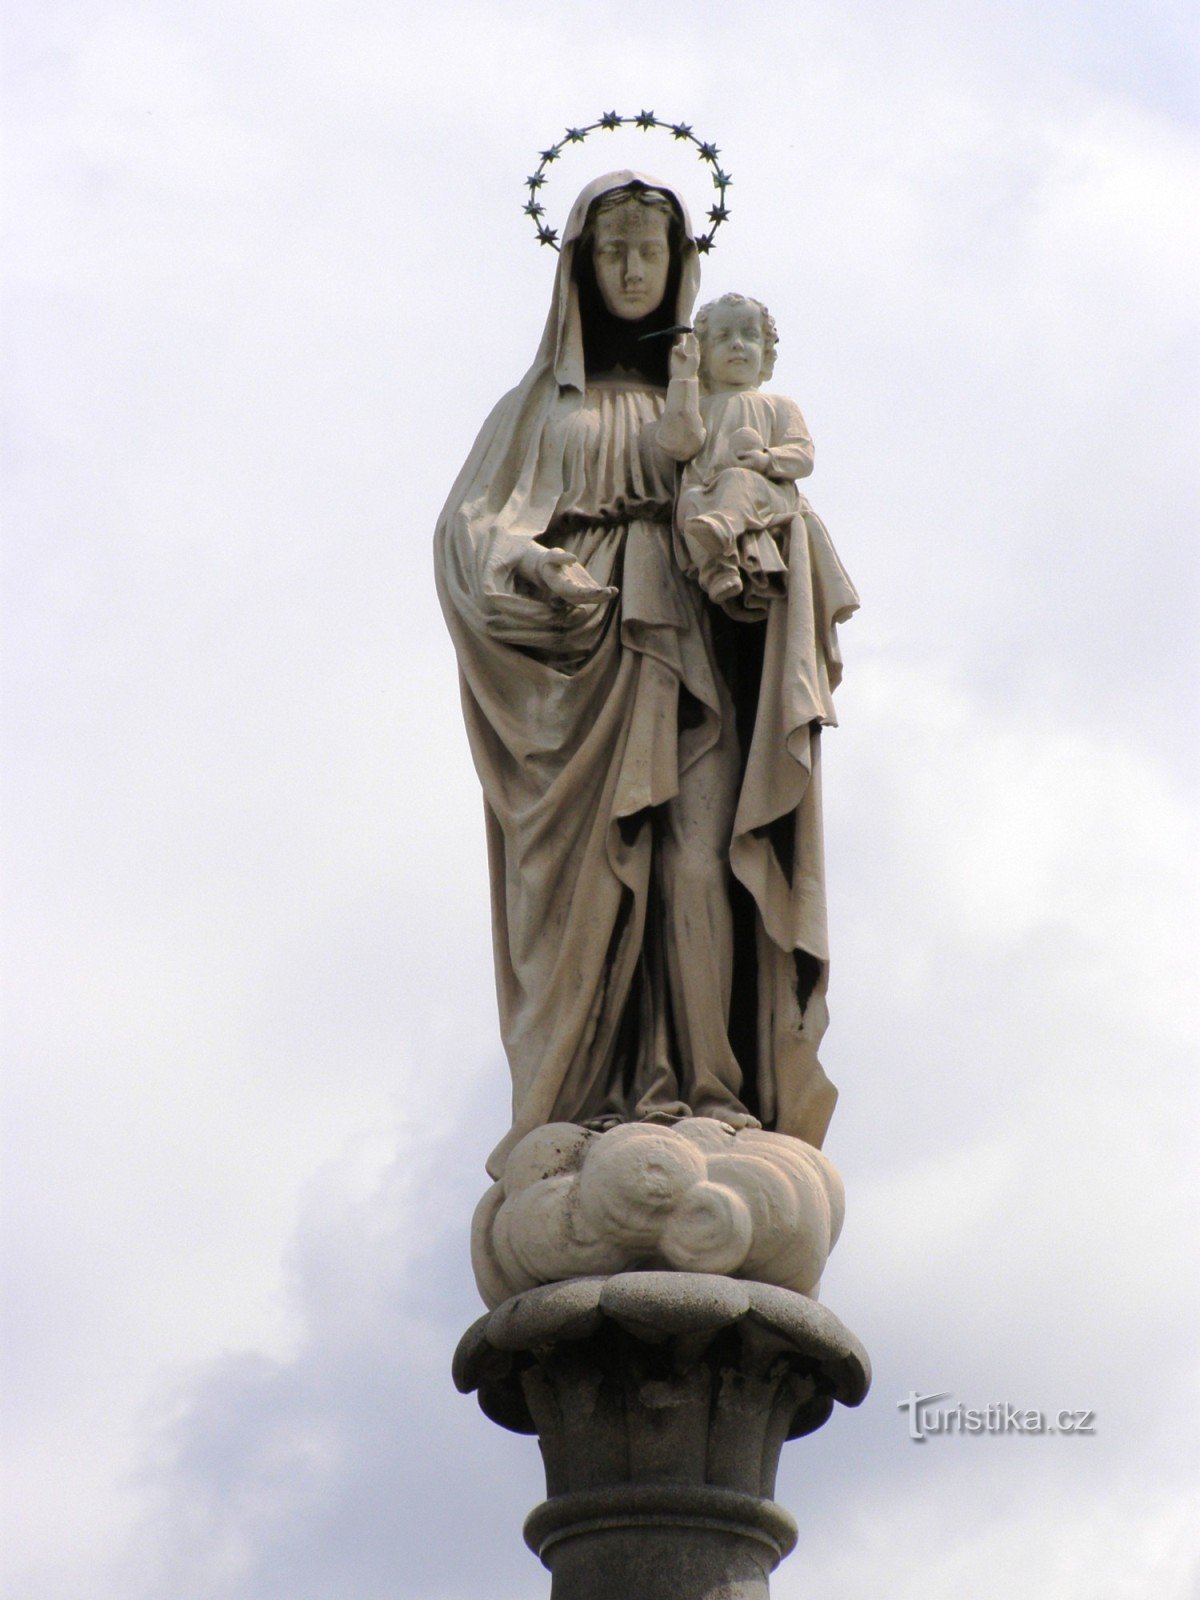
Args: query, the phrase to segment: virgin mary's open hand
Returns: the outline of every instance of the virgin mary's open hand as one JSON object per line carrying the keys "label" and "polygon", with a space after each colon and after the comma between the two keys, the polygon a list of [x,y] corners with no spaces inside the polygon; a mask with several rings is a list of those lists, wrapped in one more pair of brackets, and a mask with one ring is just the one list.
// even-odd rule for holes
{"label": "virgin mary's open hand", "polygon": [[619,591],[614,587],[600,585],[575,556],[565,550],[546,547],[533,543],[521,558],[517,569],[522,577],[547,593],[549,598],[578,606],[595,606],[616,596]]}

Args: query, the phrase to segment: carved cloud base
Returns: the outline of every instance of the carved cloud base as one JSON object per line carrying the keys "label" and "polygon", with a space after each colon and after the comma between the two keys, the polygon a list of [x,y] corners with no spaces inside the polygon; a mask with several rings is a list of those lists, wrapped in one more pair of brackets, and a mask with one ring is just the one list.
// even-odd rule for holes
{"label": "carved cloud base", "polygon": [[471,1326],[456,1352],[454,1374],[460,1392],[476,1391],[484,1413],[507,1429],[539,1435],[549,1497],[526,1520],[526,1540],[553,1574],[552,1600],[768,1600],[770,1573],[796,1542],[795,1523],[772,1499],[782,1444],[823,1425],[836,1403],[859,1404],[871,1378],[866,1352],[832,1313],[802,1295],[774,1286],[688,1272],[642,1271],[541,1286],[510,1299]]}
{"label": "carved cloud base", "polygon": [[472,1235],[472,1257],[477,1283],[486,1305],[493,1306],[534,1285],[649,1267],[728,1275],[815,1295],[829,1253],[841,1230],[845,1195],[839,1174],[822,1152],[795,1138],[758,1129],[734,1130],[712,1117],[693,1117],[666,1127],[633,1122],[599,1134],[568,1123],[549,1124],[527,1135],[512,1151],[502,1175],[477,1206]]}

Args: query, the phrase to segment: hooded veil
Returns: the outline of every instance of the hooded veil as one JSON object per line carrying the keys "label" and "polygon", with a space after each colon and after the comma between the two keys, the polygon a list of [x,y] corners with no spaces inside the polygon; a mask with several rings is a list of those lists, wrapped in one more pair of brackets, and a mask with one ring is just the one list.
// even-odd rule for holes
{"label": "hooded veil", "polygon": [[[828,960],[819,797],[819,728],[834,720],[831,694],[841,673],[835,626],[858,602],[820,521],[804,501],[791,529],[788,598],[771,603],[765,624],[736,624],[715,611],[675,563],[670,524],[674,466],[654,442],[665,391],[640,372],[589,372],[598,327],[583,254],[592,205],[613,190],[641,187],[666,197],[674,213],[671,272],[662,305],[641,324],[614,330],[616,360],[626,366],[637,348],[665,352],[669,339],[634,343],[641,331],[688,321],[699,284],[698,258],[683,202],[668,186],[629,171],[597,179],[581,193],[566,224],[545,331],[528,374],[492,411],[447,500],[434,541],[438,590],[459,660],[465,721],[485,797],[499,1018],[513,1079],[513,1126],[488,1162],[494,1176],[523,1134],[548,1122],[645,1115],[701,1071],[706,1050],[736,1058],[741,1102],[769,1128],[821,1143],[836,1095],[817,1062]],[[733,917],[733,953],[714,980],[726,999],[726,1024],[704,1034],[680,977],[711,958],[706,929],[670,910],[662,825],[689,771],[721,752],[729,774],[728,816],[707,876]],[[566,547],[620,597],[588,609],[547,601],[521,580],[515,566],[531,540]]]}

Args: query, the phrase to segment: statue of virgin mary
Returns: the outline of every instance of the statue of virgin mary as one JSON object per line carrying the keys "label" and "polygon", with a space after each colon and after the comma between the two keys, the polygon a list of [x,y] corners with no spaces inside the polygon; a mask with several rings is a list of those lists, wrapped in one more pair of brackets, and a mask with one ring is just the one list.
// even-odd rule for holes
{"label": "statue of virgin mary", "polygon": [[763,622],[737,622],[712,605],[676,561],[671,538],[677,467],[659,441],[675,328],[687,323],[699,284],[698,254],[683,201],[666,183],[625,170],[593,181],[576,200],[564,232],[545,330],[530,370],[491,412],[448,498],[435,539],[438,592],[458,656],[466,729],[484,794],[500,1024],[513,1081],[513,1125],[487,1162],[495,1178],[523,1135],[552,1121],[602,1128],[621,1122],[716,1117],[734,1128],[762,1126],[821,1145],[836,1096],[816,1057],[825,1026],[828,958],[820,809],[819,729],[835,721],[831,694],[841,674],[835,628],[858,600],[821,523],[804,501],[790,531],[787,594],[770,603]]}

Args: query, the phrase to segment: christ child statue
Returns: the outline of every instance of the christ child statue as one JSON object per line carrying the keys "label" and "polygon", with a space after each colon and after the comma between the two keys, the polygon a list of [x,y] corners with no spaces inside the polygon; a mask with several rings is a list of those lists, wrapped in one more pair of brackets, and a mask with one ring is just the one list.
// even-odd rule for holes
{"label": "christ child statue", "polygon": [[772,374],[778,337],[774,321],[764,304],[734,292],[702,307],[695,319],[694,334],[685,334],[672,349],[667,403],[657,431],[660,445],[684,464],[674,517],[676,557],[715,603],[758,614],[786,590],[788,530],[801,502],[795,481],[813,471],[813,444],[798,406],[785,396],[761,392],[758,385]]}

